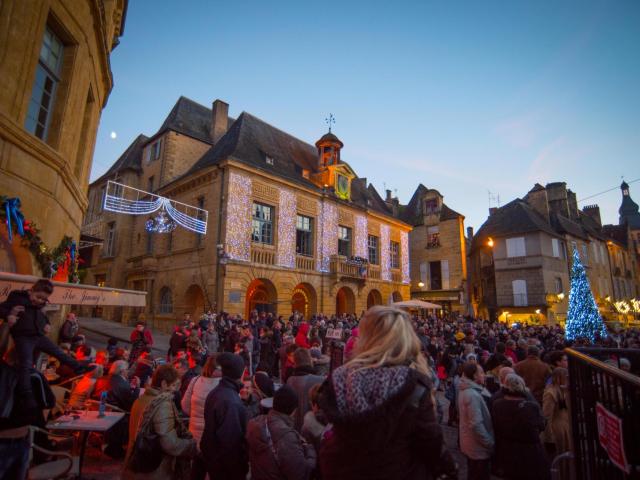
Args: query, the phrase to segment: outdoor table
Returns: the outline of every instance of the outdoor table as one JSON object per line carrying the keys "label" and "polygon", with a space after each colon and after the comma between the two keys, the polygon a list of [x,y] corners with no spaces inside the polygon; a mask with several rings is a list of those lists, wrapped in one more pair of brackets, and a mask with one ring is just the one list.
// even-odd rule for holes
{"label": "outdoor table", "polygon": [[78,476],[82,479],[82,469],[88,436],[89,432],[105,432],[114,426],[120,420],[126,415],[121,412],[105,412],[104,417],[98,418],[98,411],[83,411],[78,413],[76,418],[71,415],[60,417],[47,423],[46,428],[51,430],[68,431],[76,431],[80,433],[80,448],[79,469]]}

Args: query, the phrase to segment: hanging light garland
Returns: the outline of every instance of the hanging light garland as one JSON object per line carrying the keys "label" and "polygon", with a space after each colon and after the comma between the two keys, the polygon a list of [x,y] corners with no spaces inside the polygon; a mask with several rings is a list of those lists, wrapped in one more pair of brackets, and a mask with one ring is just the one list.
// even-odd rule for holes
{"label": "hanging light garland", "polygon": [[[177,225],[200,234],[206,234],[208,214],[206,210],[163,197],[109,180],[107,186],[103,208],[108,211],[119,213],[135,215],[148,215],[160,210],[161,212],[155,217],[146,222],[147,231],[158,233],[167,233],[175,230]],[[140,199],[148,196],[150,200]],[[189,215],[192,211],[195,215]]]}
{"label": "hanging light garland", "polygon": [[401,258],[402,278],[402,282],[406,284],[410,283],[410,277],[409,254],[409,249],[408,232],[404,231],[400,231],[401,249]]}

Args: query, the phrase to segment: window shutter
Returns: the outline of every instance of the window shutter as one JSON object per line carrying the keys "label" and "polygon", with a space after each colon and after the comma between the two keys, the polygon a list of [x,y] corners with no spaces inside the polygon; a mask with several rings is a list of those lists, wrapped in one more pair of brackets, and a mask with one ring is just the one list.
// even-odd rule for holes
{"label": "window shutter", "polygon": [[442,260],[441,263],[442,286],[442,288],[446,290],[450,288],[449,283],[449,269],[448,260]]}
{"label": "window shutter", "polygon": [[507,257],[517,257],[526,256],[525,239],[524,237],[517,237],[513,238],[508,238],[506,244],[507,242]]}
{"label": "window shutter", "polygon": [[553,257],[557,258],[561,257],[560,256],[559,244],[558,239],[554,238],[552,240],[552,245]]}
{"label": "window shutter", "polygon": [[527,286],[525,280],[513,280],[512,282],[513,296],[514,306],[528,306],[527,295]]}
{"label": "window shutter", "polygon": [[424,283],[426,285],[428,285],[428,270],[429,266],[427,262],[423,262],[421,263],[420,264],[420,281]]}

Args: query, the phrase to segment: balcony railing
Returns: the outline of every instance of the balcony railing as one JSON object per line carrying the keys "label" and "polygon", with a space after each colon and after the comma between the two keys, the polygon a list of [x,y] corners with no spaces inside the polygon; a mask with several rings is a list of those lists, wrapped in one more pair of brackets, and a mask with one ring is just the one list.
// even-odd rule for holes
{"label": "balcony railing", "polygon": [[540,306],[547,306],[547,300],[545,294],[521,293],[523,294],[515,294],[497,295],[497,303],[499,307],[517,307]]}
{"label": "balcony railing", "polygon": [[435,239],[437,240],[428,241],[426,248],[429,249],[439,248],[441,246],[440,241],[439,239]]}
{"label": "balcony railing", "polygon": [[313,257],[304,256],[298,255],[296,258],[296,268],[300,270],[315,270],[315,261]]}
{"label": "balcony railing", "polygon": [[364,264],[358,264],[347,259],[346,257],[338,255],[333,255],[330,260],[330,273],[347,277],[361,279],[367,278],[368,265]]}
{"label": "balcony railing", "polygon": [[520,257],[509,257],[507,260],[507,264],[510,265],[523,265],[527,263],[527,257],[523,256],[518,256]]}
{"label": "balcony railing", "polygon": [[398,270],[391,270],[391,273],[392,281],[395,282],[399,283],[402,282],[402,272]]}
{"label": "balcony railing", "polygon": [[254,263],[269,265],[274,265],[276,260],[275,250],[273,249],[266,248],[253,245],[251,249],[251,261]]}
{"label": "balcony railing", "polygon": [[368,278],[376,280],[380,280],[381,276],[381,270],[379,265],[375,265],[369,264],[368,269]]}

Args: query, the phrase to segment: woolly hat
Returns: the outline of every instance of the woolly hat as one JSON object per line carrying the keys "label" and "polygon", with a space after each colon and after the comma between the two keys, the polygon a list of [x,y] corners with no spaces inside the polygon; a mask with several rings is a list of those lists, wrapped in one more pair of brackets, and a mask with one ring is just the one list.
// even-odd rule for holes
{"label": "woolly hat", "polygon": [[277,412],[289,415],[297,408],[298,404],[298,396],[294,390],[288,385],[284,385],[278,390],[276,392],[273,399],[273,410]]}
{"label": "woolly hat", "polygon": [[274,393],[274,385],[273,381],[266,372],[258,371],[253,377],[253,384],[255,389],[260,393],[261,397],[273,397]]}
{"label": "woolly hat", "polygon": [[245,367],[243,358],[238,355],[226,352],[217,356],[216,361],[219,366],[220,366],[223,376],[236,380],[242,379],[241,378]]}

